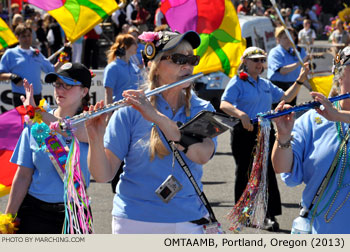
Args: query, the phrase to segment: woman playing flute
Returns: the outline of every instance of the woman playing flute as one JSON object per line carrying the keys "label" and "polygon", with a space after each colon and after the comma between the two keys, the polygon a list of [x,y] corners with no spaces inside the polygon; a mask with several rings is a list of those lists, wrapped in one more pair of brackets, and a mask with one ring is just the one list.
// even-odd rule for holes
{"label": "woman playing flute", "polygon": [[[276,173],[281,173],[282,180],[289,186],[295,186],[305,182],[305,188],[302,194],[301,204],[302,210],[300,214],[310,222],[309,231],[313,233],[350,233],[349,227],[350,223],[349,214],[350,209],[349,198],[350,194],[349,157],[349,142],[342,140],[348,137],[350,118],[350,99],[335,102],[332,106],[329,100],[321,94],[313,92],[310,94],[323,105],[323,109],[310,110],[299,118],[295,123],[293,114],[286,115],[274,119],[277,127],[276,139],[272,153],[272,162]],[[350,47],[346,47],[336,55],[333,66],[334,84],[339,85],[341,95],[350,92]],[[291,107],[281,102],[275,110],[282,110]]]}
{"label": "woman playing flute", "polygon": [[[146,99],[142,90],[128,90],[123,92],[124,97],[130,106],[115,111],[105,129],[105,114],[87,121],[86,126],[89,139],[89,154],[88,163],[92,176],[99,182],[107,182],[113,178],[123,160],[125,164],[117,186],[113,204],[112,233],[203,233],[201,225],[209,222],[204,218],[209,214],[199,199],[187,176],[173,157],[172,153],[166,141],[175,141],[179,150],[194,176],[201,189],[202,165],[209,161],[213,155],[216,145],[216,139],[205,138],[201,141],[185,142],[177,126],[177,122],[185,123],[197,113],[202,110],[213,110],[212,104],[200,99],[191,92],[191,83],[186,83]],[[200,43],[200,38],[198,34],[192,31],[181,34],[173,32],[166,31],[155,33],[143,33],[139,38],[147,42],[144,53],[145,65],[149,67],[149,90],[175,82],[192,75],[193,67],[199,63],[199,56],[193,56],[193,49],[198,47]],[[168,203],[163,202],[162,197],[155,192],[164,181],[165,183],[170,174],[183,186]],[[100,108],[103,104],[99,103],[91,110]]]}

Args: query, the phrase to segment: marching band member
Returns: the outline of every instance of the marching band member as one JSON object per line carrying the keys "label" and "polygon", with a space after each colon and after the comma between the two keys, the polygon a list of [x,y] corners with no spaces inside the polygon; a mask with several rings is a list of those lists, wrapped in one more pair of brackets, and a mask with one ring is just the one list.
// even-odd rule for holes
{"label": "marching band member", "polygon": [[[184,123],[202,110],[213,110],[211,104],[200,99],[191,92],[191,83],[186,83],[156,95],[147,99],[142,90],[128,90],[123,92],[124,97],[130,106],[121,108],[113,113],[106,130],[106,114],[102,115],[86,122],[89,140],[89,152],[88,163],[91,174],[99,182],[106,182],[111,180],[118,170],[121,161],[125,160],[124,170],[117,185],[112,212],[113,217],[112,228],[112,233],[203,233],[202,224],[208,223],[206,207],[202,204],[188,178],[175,159],[163,135],[170,141],[180,142],[176,145],[193,174],[194,178],[201,188],[202,165],[208,162],[214,153],[216,145],[216,139],[204,138],[203,141],[184,142],[176,122]],[[193,50],[200,45],[200,36],[192,30],[183,34],[166,31],[142,33],[139,38],[147,42],[144,53],[145,65],[149,67],[149,90],[181,80],[192,75],[193,67],[199,63],[199,56],[193,55]],[[163,182],[167,183],[169,175],[176,179],[176,188],[182,187],[168,203],[163,202],[164,191],[157,195],[156,191]],[[98,109],[103,106],[103,102],[90,108],[90,110]]]}
{"label": "marching band member", "polygon": [[[295,121],[293,114],[282,116],[274,119],[277,127],[276,140],[272,152],[272,161],[276,173],[281,173],[282,180],[289,186],[295,186],[305,182],[305,188],[302,194],[301,204],[302,208],[302,217],[306,218],[311,224],[309,230],[313,233],[321,233],[325,234],[336,233],[350,233],[350,220],[349,216],[350,206],[348,200],[350,193],[348,185],[350,180],[348,171],[349,167],[349,141],[343,141],[349,132],[350,114],[350,99],[335,102],[334,107],[325,96],[315,92],[310,92],[313,97],[323,105],[323,109],[310,110]],[[334,82],[340,85],[340,94],[350,93],[350,47],[346,47],[337,54],[334,63]],[[291,107],[282,101],[276,108],[277,111]],[[324,189],[323,193],[317,194],[319,188]]]}
{"label": "marching band member", "polygon": [[[296,82],[286,91],[284,91],[273,84],[269,81],[259,76],[264,70],[264,64],[266,61],[266,54],[264,50],[256,47],[249,47],[244,51],[241,64],[239,67],[240,74],[232,78],[222,95],[220,108],[226,113],[240,119],[241,123],[235,126],[231,134],[231,146],[233,155],[236,163],[235,192],[235,202],[239,200],[248,182],[251,164],[252,151],[256,143],[256,139],[258,127],[251,124],[251,119],[254,119],[258,113],[269,111],[273,103],[277,103],[281,100],[290,101],[297,95],[303,82],[307,79],[307,71],[302,70]],[[274,216],[280,215],[282,210],[280,196],[276,179],[269,159],[268,174],[268,199],[267,216],[265,220],[265,229],[272,231],[276,231],[280,228]],[[306,62],[305,66],[309,65]]]}

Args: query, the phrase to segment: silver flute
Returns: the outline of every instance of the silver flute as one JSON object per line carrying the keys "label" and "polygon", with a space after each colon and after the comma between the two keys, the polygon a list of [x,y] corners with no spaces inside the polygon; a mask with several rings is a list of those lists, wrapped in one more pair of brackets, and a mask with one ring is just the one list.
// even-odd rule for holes
{"label": "silver flute", "polygon": [[[111,112],[122,107],[127,106],[126,102],[125,104],[125,99],[123,99],[110,104],[108,104],[104,107],[96,111],[89,112],[85,112],[70,118],[61,119],[63,120],[59,123],[61,130],[65,131],[70,130],[76,125],[87,120],[97,117],[105,113]],[[189,77],[173,83],[156,88],[145,93],[145,97],[147,98],[156,94],[160,93],[164,91],[183,84],[187,82],[190,82],[194,80],[203,76],[203,73],[199,73]]]}

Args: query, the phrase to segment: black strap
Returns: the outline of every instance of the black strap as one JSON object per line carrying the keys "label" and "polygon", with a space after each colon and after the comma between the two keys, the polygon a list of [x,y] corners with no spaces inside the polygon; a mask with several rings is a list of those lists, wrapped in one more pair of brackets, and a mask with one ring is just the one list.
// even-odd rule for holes
{"label": "black strap", "polygon": [[217,222],[217,220],[208,200],[207,199],[203,191],[200,190],[200,188],[197,183],[193,176],[193,175],[185,161],[178,150],[175,146],[174,142],[172,141],[167,140],[167,139],[162,131],[161,131],[168,144],[174,155],[179,164],[187,176],[194,188],[197,194],[209,213],[209,217],[211,222]]}
{"label": "black strap", "polygon": [[[340,153],[344,147],[345,143],[346,145],[348,141],[350,136],[350,129],[349,129],[343,139],[341,143],[330,167],[326,175],[323,179],[310,205],[309,210],[311,211],[318,198],[323,194],[327,186],[330,179],[334,173],[336,167],[337,167]],[[304,217],[307,217],[307,213],[306,216]]]}

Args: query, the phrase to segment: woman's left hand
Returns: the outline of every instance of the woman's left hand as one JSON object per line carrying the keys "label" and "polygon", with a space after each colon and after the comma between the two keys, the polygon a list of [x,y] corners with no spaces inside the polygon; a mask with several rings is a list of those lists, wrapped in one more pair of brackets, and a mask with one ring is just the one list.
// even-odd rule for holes
{"label": "woman's left hand", "polygon": [[310,94],[314,99],[315,101],[320,102],[323,106],[322,110],[320,107],[316,108],[315,108],[317,112],[328,120],[331,121],[338,121],[339,116],[339,112],[333,105],[323,94],[316,92],[310,92]]}
{"label": "woman's left hand", "polygon": [[157,111],[152,105],[148,99],[145,95],[143,90],[125,90],[122,95],[125,99],[127,104],[132,106],[135,109],[139,111],[146,120],[153,122],[155,122],[156,118],[158,115]]}

